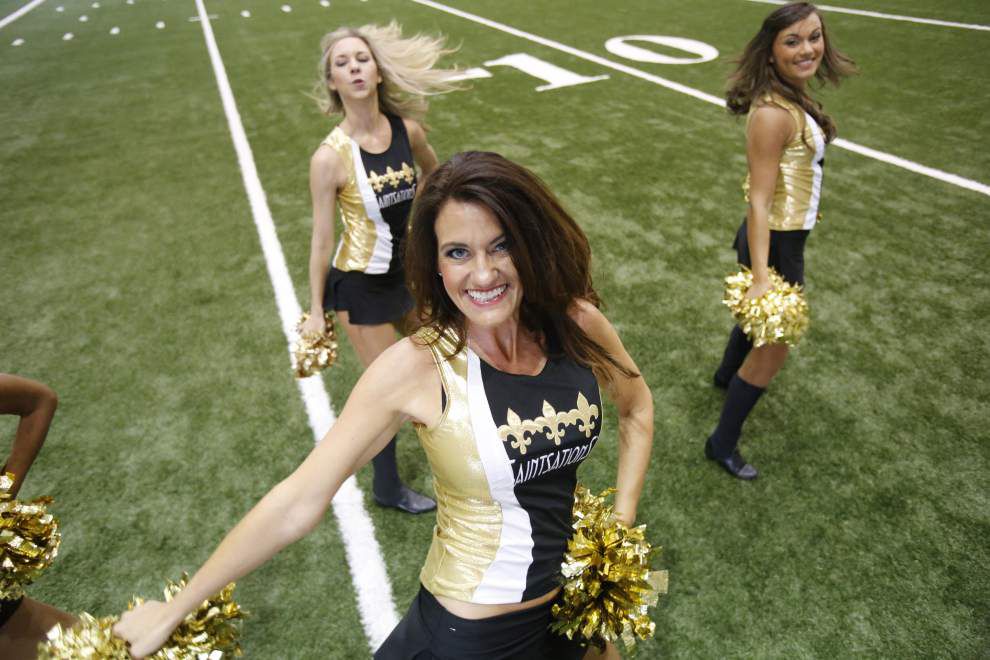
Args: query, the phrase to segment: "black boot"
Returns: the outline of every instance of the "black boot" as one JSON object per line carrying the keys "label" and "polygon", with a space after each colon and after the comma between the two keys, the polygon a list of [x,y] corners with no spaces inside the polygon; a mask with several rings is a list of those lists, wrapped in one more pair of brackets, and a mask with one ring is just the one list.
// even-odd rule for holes
{"label": "black boot", "polygon": [[746,480],[755,479],[758,474],[755,468],[743,459],[737,448],[743,424],[765,390],[747,383],[736,373],[730,380],[727,395],[718,425],[705,444],[705,456],[716,462],[735,477]]}
{"label": "black boot", "polygon": [[436,502],[432,499],[416,492],[404,485],[401,481],[398,474],[396,456],[396,440],[394,436],[387,446],[372,460],[374,470],[373,485],[373,493],[376,503],[381,506],[393,508],[409,513],[415,514],[430,511],[436,509]]}
{"label": "black boot", "polygon": [[732,377],[743,363],[752,347],[752,343],[738,325],[733,327],[726,345],[721,363],[713,375],[713,384],[720,389],[727,389]]}

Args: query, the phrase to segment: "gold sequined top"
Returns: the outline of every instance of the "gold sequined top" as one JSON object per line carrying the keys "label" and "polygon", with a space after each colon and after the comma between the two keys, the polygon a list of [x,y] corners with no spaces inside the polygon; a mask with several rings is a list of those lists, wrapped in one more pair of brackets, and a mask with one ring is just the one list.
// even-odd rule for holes
{"label": "gold sequined top", "polygon": [[[560,567],[567,541],[572,531],[570,526],[577,467],[596,444],[601,426],[601,403],[598,385],[592,372],[566,358],[551,358],[539,376],[507,375],[484,362],[467,347],[449,358],[457,344],[451,336],[442,336],[431,348],[445,394],[445,406],[440,420],[434,427],[415,427],[432,469],[438,506],[433,541],[419,579],[430,593],[472,603],[500,604],[521,602],[546,594],[559,584]],[[435,330],[424,329],[417,333],[418,340],[427,343],[438,335]]]}
{"label": "gold sequined top", "polygon": [[[747,119],[747,127],[757,107],[771,103],[787,110],[793,118],[798,129],[793,137],[786,145],[780,159],[779,170],[768,220],[769,229],[783,231],[812,229],[820,218],[819,208],[822,186],[825,144],[823,132],[811,116],[800,107],[788,100],[777,95],[766,95],[757,103],[752,103]],[[746,201],[749,201],[750,178],[748,173],[743,186]]]}
{"label": "gold sequined top", "polygon": [[321,142],[335,150],[345,164],[348,181],[337,191],[337,201],[343,226],[343,231],[332,261],[334,268],[345,271],[359,271],[369,274],[395,273],[401,270],[400,244],[404,236],[409,211],[415,194],[417,181],[408,135],[401,117],[386,115],[390,123],[392,134],[391,144],[385,152],[375,154],[363,151],[358,144],[337,127]]}

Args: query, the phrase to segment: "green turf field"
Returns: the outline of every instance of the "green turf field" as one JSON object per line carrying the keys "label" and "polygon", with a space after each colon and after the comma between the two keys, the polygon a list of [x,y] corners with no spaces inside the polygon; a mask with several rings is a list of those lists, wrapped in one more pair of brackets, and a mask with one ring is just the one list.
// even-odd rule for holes
{"label": "green turf field", "polygon": [[[597,81],[537,93],[543,81],[510,66],[486,66],[491,75],[432,103],[430,140],[442,159],[461,149],[497,150],[543,175],[588,232],[605,308],[653,390],[656,409],[654,455],[639,514],[670,572],[670,593],[656,610],[657,636],[627,655],[643,658],[990,657],[990,446],[984,425],[990,396],[990,277],[984,264],[990,243],[990,197],[833,146],[827,156],[823,223],[812,233],[807,254],[813,328],[747,424],[742,450],[763,473],[755,483],[736,483],[703,459],[702,442],[716,421],[723,396],[709,384],[731,320],[720,304],[721,278],[734,267],[730,241],[744,210],[739,186],[745,171],[742,125],[714,105],[559,50],[408,0],[285,0],[292,12],[259,0],[213,0],[206,4],[299,300],[306,301],[310,225],[308,157],[332,125],[308,98],[322,34],[339,25],[398,20],[409,31],[443,32],[461,49],[448,62],[468,69],[518,52]],[[104,615],[122,610],[132,593],[152,597],[164,578],[199,566],[229,527],[312,448],[312,434],[293,378],[270,283],[193,0],[49,0],[0,30],[0,186],[0,370],[43,380],[60,393],[60,412],[22,494],[55,496],[64,538],[59,560],[29,593],[64,609]],[[986,185],[990,183],[989,32],[826,12],[833,40],[859,63],[863,75],[821,95],[845,139]],[[558,0],[450,0],[455,7],[718,97],[733,58],[773,7],[744,0]],[[253,615],[244,626],[243,645],[249,658],[360,658],[369,654],[339,531],[332,516],[318,530],[238,585],[238,599]],[[413,595],[434,520],[379,510],[367,501],[400,614]],[[680,66],[624,60],[603,47],[611,37],[642,34],[688,37],[720,51],[714,61]],[[983,0],[835,0],[847,7],[973,24],[990,24],[990,5]],[[616,423],[610,409],[602,441],[581,478],[595,489],[613,483]],[[339,364],[323,378],[338,411],[359,374],[356,357],[344,341]],[[414,487],[431,488],[425,459],[408,429],[400,445],[400,468]],[[2,418],[0,454],[13,433],[14,419]],[[27,2],[0,0],[0,19]],[[639,43],[669,56],[690,56],[670,48]]]}

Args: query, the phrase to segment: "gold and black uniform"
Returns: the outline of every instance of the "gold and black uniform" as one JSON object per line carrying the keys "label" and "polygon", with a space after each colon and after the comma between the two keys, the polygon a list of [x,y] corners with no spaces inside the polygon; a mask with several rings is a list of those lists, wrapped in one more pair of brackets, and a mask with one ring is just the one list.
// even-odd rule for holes
{"label": "gold and black uniform", "polygon": [[[541,373],[534,376],[508,374],[493,368],[468,347],[448,358],[457,342],[446,335],[430,347],[442,380],[445,402],[441,419],[434,427],[417,426],[417,432],[432,468],[437,502],[437,519],[432,544],[420,575],[423,589],[411,609],[381,649],[376,658],[414,657],[417,648],[444,648],[443,657],[582,657],[581,645],[548,634],[550,603],[506,615],[470,622],[447,613],[432,596],[441,596],[472,603],[499,604],[523,602],[547,594],[560,585],[560,568],[571,530],[571,519],[577,468],[597,443],[602,423],[599,385],[592,371],[567,357],[550,355]],[[420,330],[419,339],[435,337],[435,331]],[[438,618],[450,625],[437,624]]]}
{"label": "gold and black uniform", "polygon": [[[761,105],[753,104],[747,117],[747,128],[757,108],[767,104],[776,105],[786,110],[792,117],[797,128],[794,135],[786,145],[781,156],[773,199],[768,218],[769,229],[777,231],[811,230],[818,220],[823,178],[825,139],[822,131],[814,119],[801,107],[778,95],[767,95],[761,99]],[[748,173],[744,185],[747,202],[750,182]]]}
{"label": "gold and black uniform", "polygon": [[324,140],[323,144],[335,150],[345,164],[348,182],[336,193],[343,229],[332,260],[325,293],[324,309],[348,310],[351,323],[374,324],[392,321],[406,314],[412,308],[412,300],[404,284],[402,265],[402,248],[407,222],[417,185],[415,166],[407,131],[401,117],[387,114],[392,136],[389,147],[382,153],[368,153],[337,126]]}

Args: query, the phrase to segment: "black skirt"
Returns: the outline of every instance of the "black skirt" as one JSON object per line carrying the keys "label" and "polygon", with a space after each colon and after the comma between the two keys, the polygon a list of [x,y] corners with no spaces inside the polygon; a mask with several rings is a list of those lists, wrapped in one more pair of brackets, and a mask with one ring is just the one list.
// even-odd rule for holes
{"label": "black skirt", "polygon": [[[804,285],[804,246],[810,231],[805,230],[780,231],[771,229],[768,259],[768,266],[775,268],[784,280],[792,284]],[[747,233],[747,223],[745,219],[736,234],[732,247],[737,251],[738,263],[747,267],[751,267]]]}
{"label": "black skirt", "polygon": [[413,309],[413,299],[405,284],[404,275],[401,271],[393,274],[370,275],[359,271],[342,271],[332,267],[327,277],[323,302],[325,310],[347,311],[349,322],[356,325],[377,325],[399,321]]}
{"label": "black skirt", "polygon": [[553,601],[528,609],[477,620],[464,619],[448,612],[431,593],[421,586],[407,613],[374,655],[375,660],[581,660],[588,649],[579,643],[553,633],[549,630]]}

